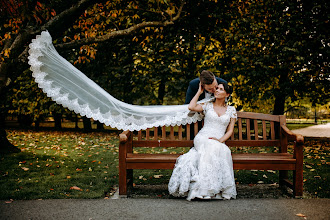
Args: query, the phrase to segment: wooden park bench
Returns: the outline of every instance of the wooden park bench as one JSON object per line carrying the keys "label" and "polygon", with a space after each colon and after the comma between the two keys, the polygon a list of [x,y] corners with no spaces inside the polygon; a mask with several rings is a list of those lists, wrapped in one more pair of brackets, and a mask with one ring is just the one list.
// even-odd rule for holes
{"label": "wooden park bench", "polygon": [[[235,131],[232,137],[225,143],[230,147],[270,147],[278,149],[277,152],[267,153],[232,153],[234,169],[243,170],[279,170],[279,182],[280,186],[287,186],[291,188],[295,197],[300,197],[303,193],[303,151],[304,139],[302,135],[293,134],[286,126],[286,117],[283,115],[273,115],[249,112],[238,112],[238,119],[235,126]],[[133,185],[133,169],[173,169],[177,158],[181,154],[165,154],[161,153],[157,154],[153,154],[137,153],[133,152],[133,148],[146,147],[187,147],[189,148],[193,146],[193,139],[198,131],[198,122],[190,125],[180,126],[158,127],[136,132],[125,131],[120,134],[119,155],[119,195],[127,195],[127,187]],[[288,153],[288,140],[294,141],[294,148],[292,154]],[[293,182],[289,181],[288,173],[291,169],[293,172]],[[190,129],[194,125],[194,135],[191,135]]]}

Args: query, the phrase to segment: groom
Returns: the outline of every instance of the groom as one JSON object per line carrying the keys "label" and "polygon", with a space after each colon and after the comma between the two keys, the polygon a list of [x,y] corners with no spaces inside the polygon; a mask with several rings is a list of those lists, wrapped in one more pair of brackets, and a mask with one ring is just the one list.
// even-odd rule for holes
{"label": "groom", "polygon": [[226,83],[228,82],[223,79],[215,76],[212,72],[207,70],[203,70],[200,75],[200,77],[190,81],[189,86],[187,90],[185,102],[185,104],[189,104],[190,102],[197,92],[199,88],[199,84],[201,81],[201,83],[204,88],[204,96],[203,93],[200,97],[200,99],[212,97],[217,88],[218,84],[218,83],[222,82]]}

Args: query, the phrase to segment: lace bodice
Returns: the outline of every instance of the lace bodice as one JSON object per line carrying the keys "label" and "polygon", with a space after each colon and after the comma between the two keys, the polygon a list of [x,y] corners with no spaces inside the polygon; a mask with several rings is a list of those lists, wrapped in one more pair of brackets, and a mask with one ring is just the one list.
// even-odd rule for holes
{"label": "lace bodice", "polygon": [[204,105],[203,106],[205,116],[204,121],[204,125],[203,127],[198,134],[201,135],[205,135],[209,137],[213,137],[220,138],[225,134],[226,130],[231,118],[237,119],[237,115],[236,110],[234,106],[227,106],[227,109],[224,115],[218,116],[213,107],[213,102],[209,102]]}

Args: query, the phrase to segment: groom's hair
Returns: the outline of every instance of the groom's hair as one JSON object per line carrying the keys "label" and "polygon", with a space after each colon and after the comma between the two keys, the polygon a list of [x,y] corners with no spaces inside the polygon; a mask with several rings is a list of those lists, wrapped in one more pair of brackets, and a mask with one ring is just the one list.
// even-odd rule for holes
{"label": "groom's hair", "polygon": [[200,81],[202,85],[206,85],[204,84],[208,85],[212,84],[215,78],[215,76],[212,72],[207,70],[203,70],[200,75]]}

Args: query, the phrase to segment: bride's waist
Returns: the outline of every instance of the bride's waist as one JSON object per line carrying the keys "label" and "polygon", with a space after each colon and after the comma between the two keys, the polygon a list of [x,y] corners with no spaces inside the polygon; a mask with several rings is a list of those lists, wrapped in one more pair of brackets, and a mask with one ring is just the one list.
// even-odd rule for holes
{"label": "bride's waist", "polygon": [[215,131],[211,132],[206,130],[202,130],[197,134],[196,138],[197,136],[206,137],[212,137],[221,138],[224,134],[224,132],[219,131]]}

